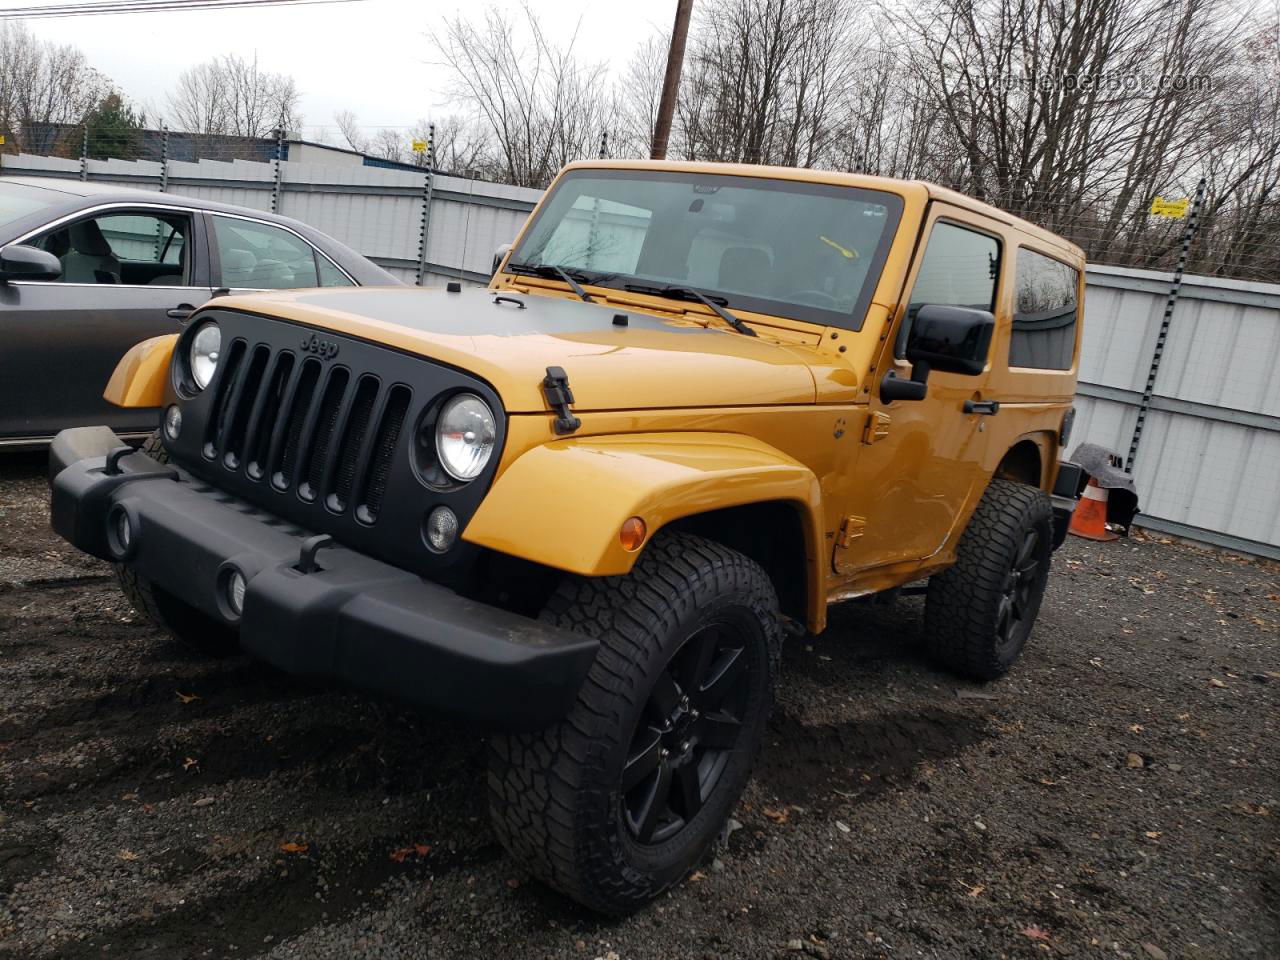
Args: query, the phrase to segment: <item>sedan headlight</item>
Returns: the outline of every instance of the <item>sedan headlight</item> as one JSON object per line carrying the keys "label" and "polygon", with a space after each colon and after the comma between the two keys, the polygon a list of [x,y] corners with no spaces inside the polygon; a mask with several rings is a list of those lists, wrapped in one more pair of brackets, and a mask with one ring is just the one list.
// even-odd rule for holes
{"label": "sedan headlight", "polygon": [[465,482],[474,479],[483,471],[493,453],[497,434],[495,418],[488,405],[478,396],[464,393],[455,396],[445,403],[436,421],[436,447],[440,462],[447,473],[456,480]]}
{"label": "sedan headlight", "polygon": [[220,327],[214,322],[208,322],[201,326],[191,338],[188,353],[188,366],[193,384],[199,390],[203,390],[211,381],[219,359],[221,343]]}

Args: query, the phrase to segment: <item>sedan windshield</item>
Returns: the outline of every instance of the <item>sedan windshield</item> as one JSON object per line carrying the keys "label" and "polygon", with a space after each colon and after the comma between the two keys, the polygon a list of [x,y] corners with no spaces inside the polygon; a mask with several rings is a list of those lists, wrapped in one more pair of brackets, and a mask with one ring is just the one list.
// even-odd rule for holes
{"label": "sedan windshield", "polygon": [[755,177],[658,171],[585,169],[566,173],[542,207],[511,257],[511,263],[552,266],[573,271],[581,282],[610,287],[680,288],[699,291],[728,307],[859,329],[901,212],[902,200],[894,194],[858,188]]}
{"label": "sedan windshield", "polygon": [[57,202],[68,199],[65,194],[16,183],[0,183],[0,226],[6,225],[28,215],[52,206]]}

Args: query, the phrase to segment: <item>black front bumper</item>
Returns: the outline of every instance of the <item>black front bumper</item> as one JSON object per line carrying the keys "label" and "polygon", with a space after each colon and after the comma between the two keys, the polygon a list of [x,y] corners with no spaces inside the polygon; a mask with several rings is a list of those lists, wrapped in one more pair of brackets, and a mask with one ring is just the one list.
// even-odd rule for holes
{"label": "black front bumper", "polygon": [[[569,711],[596,653],[597,641],[471,600],[407,572],[334,544],[319,551],[312,572],[299,570],[299,554],[308,533],[140,453],[128,453],[109,464],[108,452],[123,445],[108,429],[95,427],[63,431],[51,452],[52,524],[55,531],[81,550],[106,560],[123,562],[176,597],[236,629],[246,651],[289,672],[335,678],[412,702],[506,729],[537,729]],[[233,568],[248,580],[242,615],[235,618],[227,602],[227,580]],[[127,516],[133,533],[125,550],[110,531],[121,512]]]}

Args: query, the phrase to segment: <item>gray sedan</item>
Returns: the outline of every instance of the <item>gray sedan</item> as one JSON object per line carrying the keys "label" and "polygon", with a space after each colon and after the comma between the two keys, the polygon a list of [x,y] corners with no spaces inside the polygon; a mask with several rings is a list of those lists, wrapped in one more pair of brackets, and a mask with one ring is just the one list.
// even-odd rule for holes
{"label": "gray sedan", "polygon": [[399,284],[394,277],[339,242],[299,222],[250,209],[117,186],[56,179],[0,178],[0,448],[38,447],[66,426],[106,423],[122,435],[143,436],[155,428],[159,411],[117,408],[103,400],[103,390],[117,362],[131,346],[149,337],[178,332],[192,311],[220,291]]}

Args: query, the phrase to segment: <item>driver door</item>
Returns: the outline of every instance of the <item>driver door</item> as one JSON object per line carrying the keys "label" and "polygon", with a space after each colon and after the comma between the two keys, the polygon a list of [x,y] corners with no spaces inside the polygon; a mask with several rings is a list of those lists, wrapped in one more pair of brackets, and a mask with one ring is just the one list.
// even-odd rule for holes
{"label": "driver door", "polygon": [[833,565],[838,573],[850,574],[876,567],[925,559],[938,551],[965,516],[965,509],[985,479],[982,465],[987,447],[986,413],[965,412],[966,401],[982,402],[987,394],[991,363],[977,376],[935,371],[930,374],[925,399],[884,402],[879,395],[879,379],[890,370],[907,379],[912,369],[906,358],[906,344],[916,312],[926,303],[969,307],[995,312],[1000,299],[1003,248],[996,223],[986,227],[975,214],[934,202],[926,222],[926,240],[909,276],[907,301],[898,308],[895,326],[874,373],[877,385],[869,406],[869,415],[834,552]]}

